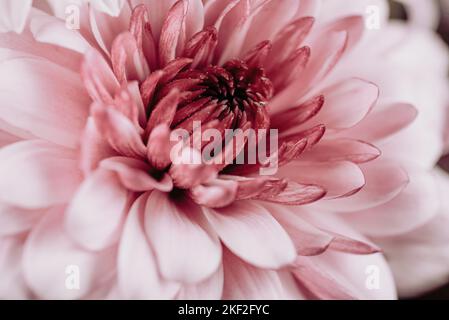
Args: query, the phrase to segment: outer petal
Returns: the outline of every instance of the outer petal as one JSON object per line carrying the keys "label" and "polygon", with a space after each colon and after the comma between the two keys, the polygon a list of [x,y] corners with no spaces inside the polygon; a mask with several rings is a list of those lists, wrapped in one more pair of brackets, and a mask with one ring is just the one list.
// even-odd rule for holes
{"label": "outer petal", "polygon": [[225,278],[223,298],[235,300],[248,300],[265,299],[269,300],[288,299],[301,299],[303,298],[297,287],[293,278],[287,271],[276,271],[257,268],[246,263],[227,251],[224,256],[224,266]]}
{"label": "outer petal", "polygon": [[179,290],[180,285],[176,283],[163,280],[158,270],[157,263],[154,256],[153,251],[145,235],[144,228],[144,215],[148,194],[144,194],[136,200],[127,218],[119,248],[118,263],[118,276],[119,290],[125,299],[166,299],[173,298]]}
{"label": "outer petal", "polygon": [[26,21],[27,17],[32,5],[32,0],[25,0],[21,1],[13,0],[3,0],[0,5],[0,32],[4,32],[13,31],[17,33],[21,33],[25,26]]}
{"label": "outer petal", "polygon": [[150,196],[146,205],[145,226],[146,233],[154,248],[161,274],[166,278],[186,283],[193,283],[204,281],[216,271],[221,260],[221,246],[217,237],[213,232],[209,224],[203,215],[200,207],[186,199],[181,202],[177,203],[159,191],[153,191]]}
{"label": "outer petal", "polygon": [[448,175],[440,170],[433,173],[436,175],[439,190],[440,202],[439,212],[432,220],[416,229],[404,234],[374,239],[380,245],[389,258],[388,260],[393,270],[400,297],[414,297],[433,289],[447,282],[449,275],[449,250],[448,246],[449,238],[448,228],[449,224],[449,202],[447,196],[449,188],[449,180]]}
{"label": "outer petal", "polygon": [[47,211],[49,209],[42,209],[28,210],[13,206],[4,203],[0,203],[0,236],[12,236],[30,230],[39,220]]}
{"label": "outer petal", "polygon": [[[0,73],[11,75],[0,79],[0,86],[2,90],[0,94],[0,116],[2,120],[17,127],[28,131],[38,137],[66,146],[72,147],[76,146],[85,123],[90,102],[86,95],[81,81],[78,75],[51,62],[36,58],[20,58],[3,61],[0,65]],[[48,81],[48,79],[57,79],[57,81]]]}
{"label": "outer petal", "polygon": [[317,185],[322,187],[327,191],[326,198],[335,198],[353,194],[361,189],[365,184],[365,179],[361,170],[357,165],[347,161],[323,162],[305,162],[297,161],[280,168],[277,175],[280,177],[287,178],[300,183]]}
{"label": "outer petal", "polygon": [[360,79],[350,79],[334,85],[323,90],[322,94],[325,96],[325,103],[320,113],[306,124],[309,126],[320,124],[324,124],[331,129],[339,129],[348,128],[354,126],[364,118],[374,105],[379,95],[379,90],[376,85]]}
{"label": "outer petal", "polygon": [[0,299],[31,299],[31,293],[24,280],[21,266],[21,262],[23,250],[23,237],[2,237],[0,240]]}
{"label": "outer petal", "polygon": [[[95,289],[103,285],[104,283],[115,271],[114,250],[110,250],[96,253],[89,252],[80,248],[67,237],[63,230],[63,208],[59,207],[52,210],[45,218],[40,221],[38,226],[34,228],[27,240],[24,250],[23,259],[23,268],[27,283],[38,297],[45,299],[78,299],[90,293]],[[73,267],[79,271],[79,290],[71,290],[67,285],[70,279],[69,276]]]}
{"label": "outer petal", "polygon": [[64,203],[69,200],[78,186],[81,180],[81,173],[78,167],[76,155],[73,151],[42,141],[33,140],[15,143],[0,150],[0,199],[10,204],[30,208],[41,208],[48,207],[52,205]]}
{"label": "outer petal", "polygon": [[218,270],[209,278],[197,284],[188,285],[184,285],[178,295],[176,299],[185,300],[219,300],[222,298],[223,290],[224,278],[223,265],[221,264]]}
{"label": "outer petal", "polygon": [[[356,298],[361,299],[396,299],[396,289],[390,269],[384,258],[380,253],[365,255],[356,255],[328,250],[320,255],[306,258],[316,265],[326,274],[331,277],[341,285]],[[334,230],[349,237],[362,240],[369,243],[369,241],[352,229],[335,215],[331,214],[327,215],[316,215],[316,212],[312,212],[308,215],[319,220],[324,220],[324,224],[330,224]]]}
{"label": "outer petal", "polygon": [[406,171],[397,163],[393,161],[382,158],[360,165],[366,182],[362,189],[351,197],[320,202],[319,205],[322,208],[327,208],[334,211],[349,212],[355,212],[366,209],[372,208],[385,203],[393,199],[406,187],[409,182],[409,178]]}
{"label": "outer petal", "polygon": [[120,233],[123,224],[127,200],[127,191],[120,183],[117,177],[114,173],[104,170],[99,169],[87,178],[80,187],[67,209],[65,225],[67,233],[77,242],[84,247],[91,250],[101,250],[112,245],[118,240]]}
{"label": "outer petal", "polygon": [[410,231],[432,220],[438,212],[440,203],[437,186],[433,175],[429,172],[416,168],[411,168],[408,171],[410,182],[398,196],[386,203],[369,209],[346,214],[344,218],[358,230],[369,236],[389,236]]}
{"label": "outer petal", "polygon": [[245,200],[220,209],[205,209],[209,220],[218,234],[224,244],[233,252],[245,261],[256,266],[264,268],[279,268],[293,262],[296,255],[294,246],[290,238],[275,219],[271,215],[267,209],[254,202]]}

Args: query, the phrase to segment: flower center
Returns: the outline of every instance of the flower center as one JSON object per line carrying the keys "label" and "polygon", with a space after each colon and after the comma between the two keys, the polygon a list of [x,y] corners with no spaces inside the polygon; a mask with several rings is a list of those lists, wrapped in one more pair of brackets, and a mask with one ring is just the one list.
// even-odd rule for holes
{"label": "flower center", "polygon": [[231,60],[221,67],[210,65],[201,70],[190,69],[179,72],[170,83],[166,84],[166,88],[161,90],[161,95],[167,94],[170,89],[177,88],[183,93],[175,118],[172,124],[172,128],[182,128],[190,130],[187,124],[191,124],[192,120],[201,121],[202,126],[211,121],[217,120],[230,122],[225,128],[242,128],[247,122],[255,123],[259,109],[263,108],[273,95],[273,86],[271,82],[266,76],[264,69],[257,67],[250,67],[244,62],[240,60]]}

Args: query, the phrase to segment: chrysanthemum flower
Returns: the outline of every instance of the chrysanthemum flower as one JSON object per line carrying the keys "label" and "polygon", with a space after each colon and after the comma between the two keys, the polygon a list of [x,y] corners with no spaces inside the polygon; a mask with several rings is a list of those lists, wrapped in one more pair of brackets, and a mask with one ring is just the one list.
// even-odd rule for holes
{"label": "chrysanthemum flower", "polygon": [[[448,187],[447,177],[432,170],[443,149],[443,127],[447,102],[447,50],[426,27],[389,23],[386,1],[243,0],[41,1],[34,5],[26,0],[1,2],[0,19],[0,135],[3,147],[0,151],[0,296],[17,298],[224,299],[290,299],[309,298],[336,299],[397,298],[396,287],[404,295],[411,295],[438,284],[448,274],[447,205],[440,196]],[[199,129],[279,130],[279,149],[268,156],[277,159],[278,171],[270,177],[258,174],[268,163],[249,164],[175,161],[201,152],[206,146],[187,139],[178,159],[173,159],[171,133],[180,128],[192,133]],[[80,30],[69,30],[66,7],[79,8]],[[229,156],[225,147],[214,159],[232,158],[249,148],[245,138]],[[368,8],[374,9],[376,25],[370,30],[363,16]],[[79,287],[72,288],[67,282],[71,270],[79,271]]]}

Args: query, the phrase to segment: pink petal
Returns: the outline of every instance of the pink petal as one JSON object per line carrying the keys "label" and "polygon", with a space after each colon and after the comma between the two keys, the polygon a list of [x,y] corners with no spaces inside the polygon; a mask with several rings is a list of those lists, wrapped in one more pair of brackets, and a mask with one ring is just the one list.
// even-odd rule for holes
{"label": "pink petal", "polygon": [[[333,32],[344,31],[348,33],[348,37],[347,50],[351,50],[361,39],[365,30],[365,21],[363,15],[348,15],[348,16],[336,20],[328,24],[323,28],[319,31],[325,34],[329,32]],[[318,34],[317,36],[318,38],[323,34]]]}
{"label": "pink petal", "polygon": [[[66,69],[79,73],[79,66],[82,59],[82,55],[74,51],[48,44],[37,42],[30,30],[25,29],[20,35],[12,32],[4,33],[0,33],[0,43],[7,43],[8,53],[13,57],[28,57],[37,56],[48,62],[52,62]],[[2,49],[2,60],[5,53],[7,49]]]}
{"label": "pink petal", "polygon": [[89,94],[94,101],[107,103],[111,101],[114,94],[119,88],[119,83],[110,67],[100,54],[94,50],[89,50],[85,55],[81,73],[85,86]]}
{"label": "pink petal", "polygon": [[432,174],[424,170],[416,168],[411,168],[408,171],[410,182],[402,191],[400,194],[390,201],[383,204],[367,210],[358,211],[344,216],[345,219],[366,235],[379,237],[390,236],[411,231],[428,222],[434,218],[439,209],[439,202],[438,191],[435,179]]}
{"label": "pink petal", "polygon": [[[368,300],[378,299],[383,300],[393,300],[397,299],[395,284],[389,267],[385,259],[380,253],[367,255],[362,255],[346,254],[329,250],[320,255],[311,257],[299,257],[297,261],[311,261],[318,270],[308,269],[303,269],[295,273],[300,282],[307,283],[308,288],[314,293],[316,298],[335,299],[340,299],[352,297],[357,299]],[[373,288],[369,283],[371,277],[379,276],[379,289]]]}
{"label": "pink petal", "polygon": [[183,26],[187,12],[187,2],[183,0],[178,0],[173,6],[168,13],[167,17],[162,27],[161,34],[159,42],[159,53],[160,65],[165,66],[176,57],[176,52],[183,27]]}
{"label": "pink petal", "polygon": [[81,138],[80,155],[80,166],[86,176],[87,175],[98,167],[99,162],[104,159],[117,155],[117,153],[102,136],[97,127],[93,118],[89,117],[83,134]]}
{"label": "pink petal", "polygon": [[30,230],[46,212],[49,209],[37,209],[31,210],[9,205],[5,203],[0,203],[0,235],[1,237],[18,234]]}
{"label": "pink petal", "polygon": [[204,5],[202,0],[187,0],[187,12],[185,24],[185,39],[187,40],[191,39],[193,35],[199,32],[204,29]]}
{"label": "pink petal", "polygon": [[118,80],[121,84],[136,80],[142,82],[146,79],[149,74],[149,67],[143,53],[138,46],[137,41],[131,33],[125,32],[116,37],[113,43],[111,53],[111,59],[114,72]]}
{"label": "pink petal", "polygon": [[217,43],[217,32],[215,28],[211,27],[205,30],[200,32],[195,35],[188,41],[184,50],[183,56],[189,58],[193,59],[192,68],[201,68],[211,64],[213,57],[214,51],[216,47]]}
{"label": "pink petal", "polygon": [[9,0],[4,0],[0,5],[0,32],[6,32],[13,31],[17,33],[21,33],[24,29],[28,14],[31,9],[32,5],[32,0],[17,1]]}
{"label": "pink petal", "polygon": [[385,203],[396,197],[406,186],[409,182],[409,178],[406,172],[401,166],[394,162],[380,158],[374,161],[360,165],[365,179],[365,184],[360,191],[348,198],[335,199],[320,203],[320,207],[332,209],[333,211],[354,212],[375,207]]}
{"label": "pink petal", "polygon": [[[290,208],[280,205],[267,205],[274,217],[282,226],[287,232],[295,245],[296,250],[298,255],[305,256],[317,255],[322,253],[327,250],[334,238],[333,236],[317,228],[305,220],[301,218],[299,214]],[[301,210],[299,209],[295,211]]]}
{"label": "pink petal", "polygon": [[0,243],[0,298],[7,300],[15,299],[19,300],[32,299],[32,294],[28,286],[25,281],[22,270],[22,258],[24,237],[2,237]]}
{"label": "pink petal", "polygon": [[196,149],[192,149],[187,146],[180,151],[180,155],[176,155],[174,160],[172,159],[173,163],[169,170],[169,173],[173,180],[175,185],[181,188],[187,189],[195,187],[203,183],[209,182],[216,178],[218,171],[216,167],[212,165],[201,163],[201,154]]}
{"label": "pink petal", "polygon": [[[299,4],[297,0],[290,0],[282,1],[270,0],[255,17],[252,22],[244,45],[242,51],[245,52],[255,45],[265,40],[273,40],[275,36],[294,16]],[[295,41],[292,38],[291,41]]]}
{"label": "pink petal", "polygon": [[275,219],[273,218],[268,210],[260,205],[250,201],[246,200],[237,202],[227,207],[218,209],[204,209],[209,220],[222,241],[231,251],[245,261],[255,266],[263,268],[280,268],[292,262],[296,255],[294,246],[290,238]]}
{"label": "pink petal", "polygon": [[119,112],[110,108],[102,106],[94,106],[93,110],[95,122],[99,130],[112,148],[120,154],[132,157],[138,157],[142,158],[146,157],[146,148],[138,132],[138,130],[132,122]]}
{"label": "pink petal", "polygon": [[110,57],[111,50],[113,42],[117,35],[127,30],[128,30],[130,18],[131,18],[131,10],[129,6],[125,5],[118,16],[114,17],[110,15],[94,9],[93,7],[89,7],[89,18],[90,28],[93,35],[98,45],[103,51],[107,57]]}
{"label": "pink petal", "polygon": [[75,195],[67,208],[65,225],[67,233],[71,236],[72,239],[85,248],[91,250],[102,250],[112,245],[117,242],[122,228],[127,202],[127,191],[120,183],[116,175],[105,170],[100,170],[96,171],[85,180]]}
{"label": "pink petal", "polygon": [[52,44],[56,46],[66,48],[77,52],[83,54],[91,47],[90,43],[85,39],[81,33],[75,30],[68,28],[65,21],[57,18],[57,17],[41,12],[35,13],[34,11],[30,19],[30,29],[35,39],[40,42],[45,43]]}
{"label": "pink petal", "polygon": [[320,186],[327,191],[326,198],[336,198],[351,195],[360,190],[365,184],[365,179],[362,172],[358,166],[350,162],[345,161],[329,162],[305,162],[300,161],[294,162],[280,168],[277,174],[278,177],[289,179],[299,183]]}
{"label": "pink petal", "polygon": [[172,191],[173,185],[171,178],[165,173],[160,180],[158,180],[151,176],[151,167],[146,162],[136,159],[121,157],[114,157],[101,161],[100,167],[114,172],[117,174],[120,181],[128,190],[139,192],[149,191],[155,189],[165,192]]}
{"label": "pink petal", "polygon": [[394,274],[400,296],[406,298],[413,298],[432,290],[446,283],[449,276],[449,271],[447,267],[449,260],[449,251],[447,245],[449,238],[448,228],[449,222],[449,202],[447,196],[447,191],[449,187],[449,180],[447,174],[441,170],[437,170],[433,172],[436,177],[440,199],[440,206],[438,214],[427,223],[407,233],[393,236],[377,238],[375,240],[383,249],[389,258],[389,262]]}
{"label": "pink petal", "polygon": [[64,203],[70,199],[81,181],[81,173],[78,167],[78,163],[76,155],[73,151],[42,141],[33,140],[20,142],[5,147],[0,150],[0,194],[1,200],[13,205],[29,208],[44,208],[52,205]]}
{"label": "pink petal", "polygon": [[8,132],[6,132],[2,130],[0,130],[0,148],[1,148],[19,141],[21,140],[21,138],[15,135]]}
{"label": "pink petal", "polygon": [[[113,250],[109,250],[95,253],[84,250],[80,248],[64,233],[63,222],[63,208],[55,208],[43,218],[30,234],[25,245],[22,264],[27,283],[39,299],[79,299],[93,291],[94,289],[103,285],[104,281],[114,273],[115,265]],[[67,278],[72,266],[79,268],[80,276],[80,290],[68,290],[66,284]]]}
{"label": "pink petal", "polygon": [[299,257],[295,263],[295,265],[293,273],[298,281],[308,289],[315,298],[327,300],[352,300],[356,298],[355,294],[351,292],[351,288],[346,288],[344,285],[320,268],[319,264],[315,264],[311,259]]}
{"label": "pink petal", "polygon": [[[164,23],[166,17],[170,9],[177,0],[167,0],[163,1],[157,0],[144,0],[145,4],[148,9],[149,19],[153,33],[155,39],[159,39],[162,27]],[[131,0],[132,7],[138,4],[140,4],[143,2],[140,0]]]}
{"label": "pink petal", "polygon": [[170,153],[174,144],[170,140],[171,131],[168,125],[162,124],[157,126],[152,130],[148,140],[147,153],[148,158],[150,165],[157,169],[162,170],[166,168],[171,164]]}
{"label": "pink petal", "polygon": [[147,124],[145,131],[149,133],[158,125],[165,124],[171,126],[173,120],[176,112],[180,97],[180,93],[178,89],[173,89],[165,96],[158,103],[152,112]]}
{"label": "pink petal", "polygon": [[373,142],[387,137],[401,130],[413,122],[417,115],[417,111],[416,108],[409,104],[401,103],[393,104],[384,107],[378,111],[376,109],[354,127],[341,132],[341,135],[349,137],[353,136],[363,140]]}
{"label": "pink petal", "polygon": [[293,52],[285,61],[281,63],[276,66],[276,73],[271,76],[270,79],[274,86],[277,91],[281,91],[293,83],[297,83],[298,77],[303,71],[309,61],[311,54],[310,48],[306,46],[298,49]]}
{"label": "pink petal", "polygon": [[332,241],[329,244],[329,249],[354,254],[371,254],[381,252],[380,248],[371,242],[350,230],[344,225],[343,221],[338,214],[322,212],[318,215],[315,214],[314,210],[306,211],[298,211],[301,213],[301,217],[316,228],[327,234],[327,235],[332,237]]}
{"label": "pink petal", "polygon": [[[62,145],[70,147],[77,146],[80,134],[84,126],[88,112],[89,100],[84,93],[84,88],[77,74],[67,69],[61,67],[51,62],[36,58],[22,58],[4,60],[0,66],[0,73],[11,75],[0,79],[0,86],[2,90],[0,94],[0,116],[3,121],[18,128],[29,132],[37,137]],[[48,81],[48,79],[58,79],[58,81]]]}
{"label": "pink petal", "polygon": [[145,229],[148,237],[154,248],[161,274],[167,279],[179,281],[185,283],[195,283],[203,281],[213,274],[218,268],[221,261],[221,246],[217,237],[201,211],[200,207],[186,199],[178,203],[159,191],[153,191],[149,197],[146,205],[145,220]]}
{"label": "pink petal", "polygon": [[133,205],[127,218],[120,243],[118,254],[118,264],[117,269],[119,290],[125,299],[169,299],[174,297],[179,290],[180,285],[163,279],[159,273],[156,260],[154,256],[153,250],[146,237],[144,229],[144,219],[146,204],[148,198],[148,194],[144,194],[137,199]]}
{"label": "pink petal", "polygon": [[287,25],[278,33],[273,41],[273,48],[270,54],[267,59],[268,67],[268,71],[276,73],[275,66],[285,61],[288,57],[292,55],[295,50],[301,46],[304,40],[312,29],[314,22],[314,18],[310,17],[302,17],[302,18],[295,20],[291,22]]}
{"label": "pink petal", "polygon": [[378,148],[366,142],[355,140],[342,138],[338,139],[326,140],[322,141],[306,154],[302,155],[301,160],[306,161],[320,161],[318,162],[327,161],[350,161],[356,163],[362,163],[372,161],[380,156],[381,152]]}
{"label": "pink petal", "polygon": [[332,32],[323,36],[322,39],[328,39],[325,41],[321,40],[315,45],[311,47],[312,52],[311,59],[308,63],[304,71],[300,75],[299,81],[294,81],[286,88],[275,96],[270,103],[270,107],[273,112],[280,111],[290,107],[298,102],[310,89],[315,87],[315,84],[326,76],[337,64],[339,62],[345,51],[347,43],[347,32]]}
{"label": "pink petal", "polygon": [[143,54],[146,59],[150,69],[156,69],[158,65],[158,56],[156,44],[151,26],[149,22],[149,14],[147,8],[143,3],[134,7],[130,21],[130,25],[129,30],[135,38],[139,49]]}
{"label": "pink petal", "polygon": [[262,42],[253,47],[252,49],[247,52],[243,60],[244,60],[248,67],[262,67],[265,65],[268,55],[272,49],[272,45],[270,41],[262,41]]}
{"label": "pink petal", "polygon": [[[320,255],[307,258],[320,268],[324,272],[340,283],[341,285],[350,290],[353,296],[359,299],[396,299],[396,287],[392,277],[391,271],[384,257],[381,253],[369,254],[351,254],[332,250],[328,250]],[[337,214],[330,212],[321,212],[314,210],[310,210],[301,216],[305,219],[316,226],[329,230],[352,239],[356,239],[367,244],[372,244],[369,240],[354,229],[347,223],[341,219],[341,214]],[[376,276],[379,281],[379,287],[373,286],[376,285]]]}
{"label": "pink petal", "polygon": [[215,208],[224,207],[230,204],[235,200],[238,186],[237,182],[226,180],[220,179],[216,179],[212,181],[195,187],[190,190],[190,195],[195,202],[200,205]]}
{"label": "pink petal", "polygon": [[269,1],[265,1],[257,7],[255,5],[252,9],[250,2],[246,0],[239,2],[234,9],[231,10],[227,16],[223,19],[223,23],[219,29],[218,27],[218,42],[217,51],[219,54],[218,65],[222,65],[233,58],[240,57],[246,53],[243,49],[245,39],[254,18]]}
{"label": "pink petal", "polygon": [[342,129],[352,127],[361,121],[368,113],[377,101],[379,94],[379,90],[377,86],[364,80],[354,78],[341,82],[322,90],[325,100],[325,104],[320,113],[310,121],[307,125],[311,125],[324,123],[329,129]]}
{"label": "pink petal", "polygon": [[322,198],[326,195],[326,190],[319,186],[313,185],[305,185],[297,183],[293,181],[287,181],[285,189],[273,195],[263,193],[259,195],[254,198],[260,200],[287,205],[302,205],[311,203],[316,201]]}
{"label": "pink petal", "polygon": [[197,284],[190,284],[192,285],[184,284],[177,296],[177,299],[182,300],[219,300],[222,298],[223,290],[224,278],[223,265],[221,264],[216,272],[212,276],[205,280]]}
{"label": "pink petal", "polygon": [[225,250],[224,259],[224,273],[225,277],[223,295],[223,299],[228,300],[255,300],[264,299],[268,300],[291,299],[304,299],[299,291],[291,275],[285,271],[277,271],[266,269],[259,269],[243,261],[229,252]]}
{"label": "pink petal", "polygon": [[124,5],[126,0],[97,0],[92,3],[93,8],[96,10],[100,11],[112,16],[118,16]]}
{"label": "pink petal", "polygon": [[148,105],[153,98],[155,91],[157,85],[164,74],[164,73],[161,69],[150,74],[147,79],[143,82],[140,88],[142,98],[144,105]]}

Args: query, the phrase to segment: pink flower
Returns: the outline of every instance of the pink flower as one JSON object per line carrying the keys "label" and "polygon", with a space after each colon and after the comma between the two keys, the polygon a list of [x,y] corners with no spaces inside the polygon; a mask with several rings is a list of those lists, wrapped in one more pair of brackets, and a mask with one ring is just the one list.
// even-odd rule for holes
{"label": "pink flower", "polygon": [[[16,31],[0,34],[0,222],[0,298],[124,299],[306,299],[395,299],[398,293],[409,297],[443,283],[449,274],[448,204],[443,195],[449,187],[447,175],[434,168],[444,149],[444,124],[448,99],[446,74],[448,59],[446,48],[425,24],[388,22],[387,2],[379,0],[336,1],[292,0],[239,0],[49,1],[33,8],[30,1],[3,1],[0,7],[0,31]],[[201,121],[201,129],[279,129],[279,148],[274,154],[280,167],[274,176],[258,175],[264,164],[179,163],[186,155],[197,155],[205,146],[188,140],[178,158],[169,155],[174,147],[169,135],[177,128],[195,132],[194,121]],[[80,30],[67,29],[65,8],[76,3],[79,9]],[[367,8],[374,9],[374,25],[367,26],[363,17]],[[235,150],[246,151],[245,139]],[[227,148],[213,157],[224,159]]]}

